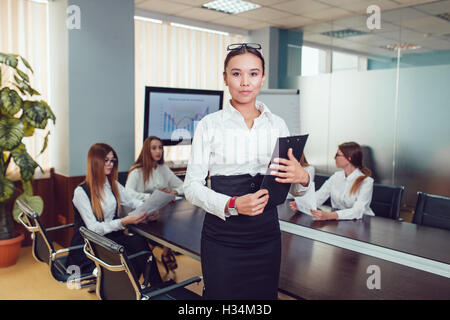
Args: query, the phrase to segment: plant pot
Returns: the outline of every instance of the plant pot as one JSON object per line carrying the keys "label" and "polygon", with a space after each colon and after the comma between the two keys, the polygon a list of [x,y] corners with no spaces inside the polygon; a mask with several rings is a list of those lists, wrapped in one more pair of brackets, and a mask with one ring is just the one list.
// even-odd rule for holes
{"label": "plant pot", "polygon": [[24,234],[20,233],[17,237],[10,239],[4,240],[0,240],[0,268],[8,267],[14,265],[18,259],[21,246],[21,243],[24,239]]}

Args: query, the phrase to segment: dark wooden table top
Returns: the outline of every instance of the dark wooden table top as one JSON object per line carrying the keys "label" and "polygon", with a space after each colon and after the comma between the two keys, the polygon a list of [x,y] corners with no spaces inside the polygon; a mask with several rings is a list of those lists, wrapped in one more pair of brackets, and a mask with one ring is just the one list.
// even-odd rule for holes
{"label": "dark wooden table top", "polygon": [[298,212],[293,212],[289,207],[287,200],[284,204],[278,206],[279,219],[299,225],[342,236],[383,247],[429,259],[445,263],[450,264],[450,231],[418,225],[406,222],[401,222],[381,217],[373,217],[365,215],[362,219],[358,220],[324,221],[314,221],[312,217],[306,214]]}
{"label": "dark wooden table top", "polygon": [[[333,246],[289,233],[282,232],[282,250],[281,269],[279,286],[281,290],[307,300],[326,299],[353,299],[372,300],[383,299],[387,300],[408,299],[450,299],[450,279],[440,276],[355,252]],[[367,280],[373,274],[367,272],[368,266],[378,266],[380,271],[380,289],[368,289]]]}
{"label": "dark wooden table top", "polygon": [[179,200],[164,207],[160,212],[158,220],[135,226],[130,226],[130,230],[135,230],[139,233],[145,236],[151,235],[174,245],[190,253],[191,255],[200,257],[200,241],[205,211],[202,209],[193,205],[186,200]]}
{"label": "dark wooden table top", "polygon": [[[282,255],[280,281],[280,289],[289,294],[305,299],[450,299],[450,279],[430,273],[383,260],[288,233],[282,231]],[[197,207],[184,200],[180,200],[169,205],[162,210],[157,221],[130,227],[131,229],[145,236],[151,235],[186,251],[195,257],[200,257],[200,247],[201,231],[205,214],[204,210]],[[366,268],[371,265],[376,265],[380,267],[381,275],[381,290],[369,290],[366,285],[369,275]],[[293,223],[297,223],[297,218],[307,225],[307,216],[292,214]],[[358,229],[361,234],[354,234],[355,239],[364,239],[363,229]],[[330,232],[325,224],[312,227],[325,228],[324,232]],[[339,223],[328,224],[328,228],[337,228]],[[342,233],[349,227],[342,226]]]}

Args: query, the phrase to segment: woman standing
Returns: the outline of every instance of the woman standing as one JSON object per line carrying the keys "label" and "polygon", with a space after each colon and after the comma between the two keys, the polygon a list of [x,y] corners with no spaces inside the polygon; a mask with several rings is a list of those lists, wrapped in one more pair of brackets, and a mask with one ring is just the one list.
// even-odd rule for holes
{"label": "woman standing", "polygon": [[[154,218],[143,213],[137,216],[127,216],[120,218],[120,205],[125,205],[133,209],[141,205],[142,201],[133,198],[126,192],[124,187],[117,182],[118,172],[118,156],[111,146],[103,143],[96,143],[89,149],[87,159],[87,169],[85,181],[75,188],[73,198],[75,225],[71,246],[83,244],[83,239],[78,229],[83,226],[124,246],[128,255],[143,251],[148,251],[148,246],[145,239],[137,235],[130,236],[123,232],[127,225],[143,223]],[[68,254],[67,265],[78,265],[83,272],[92,271],[95,266],[93,262],[85,256],[82,250],[73,250]],[[146,265],[146,259],[143,255],[142,258],[133,259],[133,267],[138,277],[143,273]],[[156,264],[153,264],[150,281],[162,282],[157,269]]]}
{"label": "woman standing", "polygon": [[[138,158],[130,169],[125,187],[129,194],[138,199],[145,200],[156,190],[160,190],[175,195],[183,195],[183,183],[164,162],[164,150],[162,141],[158,137],[150,136],[145,139],[143,146]],[[169,248],[164,246],[162,251],[161,260],[167,272],[177,268],[177,263],[174,254]]]}
{"label": "woman standing", "polygon": [[[222,110],[206,116],[198,123],[192,145],[192,151],[187,170],[184,186],[185,196],[192,203],[203,208],[206,212],[202,233],[201,248],[201,260],[205,286],[204,297],[208,299],[277,299],[277,295],[281,255],[281,237],[276,207],[266,207],[270,196],[267,190],[258,190],[270,161],[272,152],[278,137],[289,136],[288,128],[281,118],[271,113],[267,106],[255,100],[265,80],[264,59],[260,51],[261,46],[257,44],[242,43],[228,46],[229,53],[225,59],[223,77],[232,98]],[[278,182],[293,183],[291,193],[296,194],[307,189],[310,180],[308,175],[289,150],[289,159],[279,159],[279,165],[271,165]],[[208,172],[211,178],[211,189],[205,186]]]}

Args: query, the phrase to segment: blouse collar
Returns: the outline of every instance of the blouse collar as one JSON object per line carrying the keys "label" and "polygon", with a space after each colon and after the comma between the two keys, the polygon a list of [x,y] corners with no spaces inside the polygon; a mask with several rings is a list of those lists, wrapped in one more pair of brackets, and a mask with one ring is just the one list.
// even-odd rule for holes
{"label": "blouse collar", "polygon": [[[346,177],[347,180],[353,180],[362,175],[364,174],[360,171],[360,169],[359,168],[355,168],[355,169],[351,174]],[[345,173],[344,171],[344,175],[345,177]]]}
{"label": "blouse collar", "polygon": [[[231,103],[231,101],[228,101],[224,108],[224,120],[225,120],[231,117],[242,117],[242,116],[239,111],[234,108]],[[255,104],[256,109],[260,111],[261,112],[260,117],[265,116],[269,118],[269,119],[272,118],[272,113],[268,107],[262,102],[257,100]]]}

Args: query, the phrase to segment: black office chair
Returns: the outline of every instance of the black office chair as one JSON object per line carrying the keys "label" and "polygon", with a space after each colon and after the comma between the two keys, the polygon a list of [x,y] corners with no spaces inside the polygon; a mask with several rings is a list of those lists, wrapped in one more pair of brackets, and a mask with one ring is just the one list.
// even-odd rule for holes
{"label": "black office chair", "polygon": [[442,196],[434,195],[421,192],[418,192],[418,199],[417,199],[415,211],[413,219],[413,223],[438,228],[450,230],[450,198]]}
{"label": "black office chair", "polygon": [[[153,256],[150,251],[143,251],[130,256],[126,254],[125,248],[121,245],[84,227],[80,227],[80,232],[85,241],[84,251],[88,258],[94,261],[98,269],[97,284],[96,292],[98,297],[103,300],[147,300],[151,299],[160,300],[197,300],[202,298],[200,296],[183,287],[189,284],[202,281],[202,277],[194,277],[177,284],[172,280],[162,283],[152,284],[148,285],[151,263]],[[130,260],[143,255],[148,256],[148,262],[144,277],[144,283],[141,285],[137,277]]]}
{"label": "black office chair", "polygon": [[125,186],[127,180],[128,172],[118,172],[118,182],[123,186]]}
{"label": "black office chair", "polygon": [[401,201],[404,189],[404,186],[393,186],[378,184],[373,184],[373,191],[372,200],[370,206],[376,216],[379,216],[395,220],[401,221],[403,220],[399,218],[400,214],[400,209]]}
{"label": "black office chair", "polygon": [[70,280],[72,288],[94,288],[96,281],[96,276],[91,273],[88,273],[77,275],[75,270],[67,268],[66,264],[67,254],[72,250],[84,250],[82,245],[55,250],[53,243],[49,235],[50,232],[66,229],[74,226],[74,224],[69,224],[51,228],[44,228],[39,217],[29,205],[17,198],[16,202],[21,211],[19,216],[19,220],[24,227],[31,233],[32,243],[32,253],[34,258],[40,262],[44,262],[49,265],[50,273],[56,281],[68,283]]}
{"label": "black office chair", "polygon": [[[318,191],[325,182],[330,176],[328,175],[323,174],[315,173],[314,181],[315,185],[315,190]],[[325,205],[331,207],[331,200],[329,197],[324,203],[323,205]]]}

